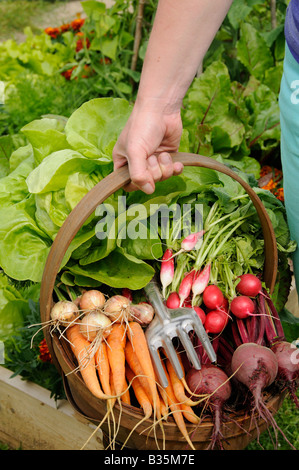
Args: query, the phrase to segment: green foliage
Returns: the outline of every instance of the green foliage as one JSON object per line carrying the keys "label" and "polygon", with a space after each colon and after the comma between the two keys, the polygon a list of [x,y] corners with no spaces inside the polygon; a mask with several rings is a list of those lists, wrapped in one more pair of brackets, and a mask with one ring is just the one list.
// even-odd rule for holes
{"label": "green foliage", "polygon": [[18,327],[5,343],[5,365],[9,370],[13,371],[12,377],[17,375],[21,376],[23,380],[28,380],[42,386],[51,392],[51,396],[56,400],[65,399],[65,394],[62,379],[54,365],[50,362],[43,362],[40,357],[40,352],[39,345],[43,338],[43,332],[40,325],[40,316],[39,305],[37,301],[29,300],[28,305],[29,312],[28,312],[23,325]]}
{"label": "green foliage", "polygon": [[267,2],[238,0],[233,3],[225,20],[207,54],[204,61],[202,74],[195,78],[185,97],[182,117],[184,128],[189,131],[190,151],[209,156],[219,152],[224,158],[243,159],[247,154],[263,164],[271,157],[271,164],[280,166],[280,123],[278,99],[284,54],[284,38],[283,27],[286,5],[284,1],[278,2],[276,16],[277,25],[274,29],[271,25],[270,11]]}

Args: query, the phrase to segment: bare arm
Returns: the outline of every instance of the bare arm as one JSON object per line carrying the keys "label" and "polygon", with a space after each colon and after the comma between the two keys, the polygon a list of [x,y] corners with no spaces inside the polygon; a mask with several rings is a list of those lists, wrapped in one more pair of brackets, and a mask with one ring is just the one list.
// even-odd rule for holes
{"label": "bare arm", "polygon": [[131,115],[114,149],[113,156],[115,168],[121,167],[128,160],[130,174],[132,182],[128,189],[140,188],[147,193],[153,193],[156,181],[166,179],[175,174],[179,174],[183,167],[179,164],[173,164],[168,152],[176,151],[179,145],[182,129],[180,110],[183,99],[213,39],[221,25],[233,0],[160,0],[158,6],[143,66],[137,98]]}

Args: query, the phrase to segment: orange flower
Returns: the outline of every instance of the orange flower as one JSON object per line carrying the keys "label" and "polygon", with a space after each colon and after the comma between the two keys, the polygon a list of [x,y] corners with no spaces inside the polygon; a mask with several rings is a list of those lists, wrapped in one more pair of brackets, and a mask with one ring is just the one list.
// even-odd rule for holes
{"label": "orange flower", "polygon": [[63,33],[69,31],[71,29],[71,25],[69,24],[64,24],[60,26],[60,30],[62,34]]}
{"label": "orange flower", "polygon": [[276,168],[272,168],[271,166],[266,165],[261,168],[260,175],[260,185],[263,189],[271,191],[278,199],[284,202],[284,194],[283,187],[280,186],[282,181],[283,175],[282,171]]}
{"label": "orange flower", "polygon": [[84,48],[85,45],[87,49],[88,48],[90,47],[90,42],[88,38],[85,38],[84,40],[84,33],[80,32],[76,33],[77,34],[75,35],[80,37],[76,43],[76,52],[78,52]]}
{"label": "orange flower", "polygon": [[59,34],[60,36],[60,30],[59,28],[55,28],[49,27],[44,30],[46,34],[47,34],[52,37],[50,38],[56,39]]}
{"label": "orange flower", "polygon": [[84,24],[86,20],[79,18],[76,19],[71,22],[71,28],[75,31],[79,31]]}
{"label": "orange flower", "polygon": [[39,347],[39,359],[43,362],[52,362],[51,355],[50,353],[45,339],[44,339],[40,342]]}
{"label": "orange flower", "polygon": [[278,199],[283,202],[284,202],[284,191],[283,187],[281,187],[277,189],[274,193],[274,194],[277,198]]}
{"label": "orange flower", "polygon": [[71,78],[71,77],[73,70],[77,67],[76,66],[72,67],[72,68],[65,71],[60,74],[66,78],[66,80],[70,80]]}

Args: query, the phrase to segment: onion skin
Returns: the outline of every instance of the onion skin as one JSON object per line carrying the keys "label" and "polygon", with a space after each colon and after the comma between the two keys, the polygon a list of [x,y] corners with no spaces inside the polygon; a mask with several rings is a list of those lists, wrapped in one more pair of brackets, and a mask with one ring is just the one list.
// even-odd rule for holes
{"label": "onion skin", "polygon": [[132,320],[137,322],[141,325],[143,326],[147,326],[153,319],[155,312],[152,306],[145,302],[141,302],[143,303],[136,304],[132,304],[130,307],[130,315]]}
{"label": "onion skin", "polygon": [[121,295],[114,295],[107,300],[104,306],[103,310],[105,314],[109,317],[111,321],[120,323],[123,322],[131,321],[130,311],[131,303],[129,299]]}
{"label": "onion skin", "polygon": [[65,326],[69,325],[70,322],[75,321],[77,317],[78,319],[79,314],[79,310],[77,306],[74,302],[66,300],[62,300],[55,303],[51,311],[51,319],[55,322],[59,323],[60,325]]}
{"label": "onion skin", "polygon": [[86,291],[81,295],[80,302],[80,309],[90,311],[103,308],[106,299],[103,293],[97,290],[93,289],[93,290]]}
{"label": "onion skin", "polygon": [[92,311],[94,312],[90,312],[83,317],[80,322],[80,331],[83,336],[89,341],[94,341],[97,336],[101,335],[105,338],[110,334],[111,330],[110,326],[112,324],[110,319],[104,314],[97,311]]}

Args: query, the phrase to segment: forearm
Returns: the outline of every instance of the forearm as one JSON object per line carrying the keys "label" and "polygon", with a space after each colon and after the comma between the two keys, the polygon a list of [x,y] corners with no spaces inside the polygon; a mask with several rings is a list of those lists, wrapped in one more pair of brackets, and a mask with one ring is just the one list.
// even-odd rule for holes
{"label": "forearm", "polygon": [[158,6],[156,15],[144,62],[137,100],[141,105],[146,102],[146,106],[158,107],[167,113],[177,112],[181,106],[183,98],[195,75],[198,68],[223,21],[233,0],[160,0]]}

